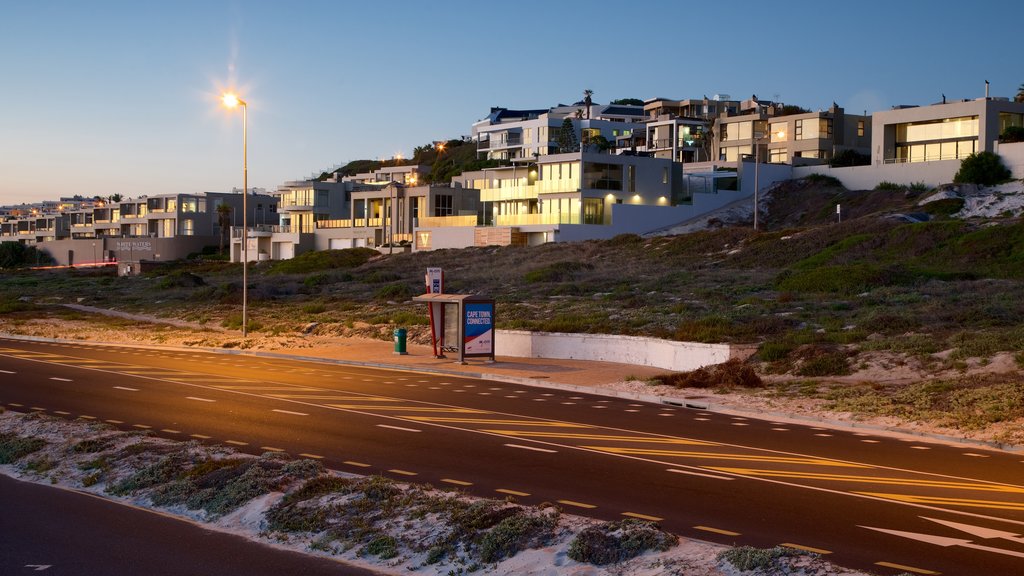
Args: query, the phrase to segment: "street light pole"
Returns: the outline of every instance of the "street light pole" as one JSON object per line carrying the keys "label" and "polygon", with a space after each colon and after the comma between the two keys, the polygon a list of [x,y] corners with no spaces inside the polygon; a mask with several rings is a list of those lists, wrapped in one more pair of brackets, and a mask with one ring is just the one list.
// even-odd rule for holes
{"label": "street light pole", "polygon": [[247,335],[247,297],[248,285],[247,278],[248,256],[247,197],[247,103],[231,93],[222,96],[223,103],[230,109],[241,105],[243,116],[243,248],[242,252],[243,262],[243,292],[242,315],[242,335],[244,339]]}

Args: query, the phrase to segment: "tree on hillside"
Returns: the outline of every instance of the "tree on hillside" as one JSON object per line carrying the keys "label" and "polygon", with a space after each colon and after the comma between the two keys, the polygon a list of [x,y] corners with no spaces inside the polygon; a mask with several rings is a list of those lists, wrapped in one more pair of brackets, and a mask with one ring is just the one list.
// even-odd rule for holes
{"label": "tree on hillside", "polygon": [[590,120],[590,108],[592,104],[592,100],[593,90],[585,89],[584,92],[584,98],[583,102],[586,109],[586,119]]}
{"label": "tree on hillside", "polygon": [[232,207],[224,203],[217,205],[218,225],[220,228],[220,252],[223,256],[225,247],[227,235],[229,234],[231,228],[233,211]]}
{"label": "tree on hillside", "polygon": [[1024,127],[1018,126],[1008,126],[1000,136],[999,141],[1002,143],[1007,143],[1024,142]]}
{"label": "tree on hillside", "polygon": [[619,99],[611,100],[610,104],[615,105],[622,105],[643,106],[644,104],[643,100],[635,98],[623,98]]}
{"label": "tree on hillside", "polygon": [[954,183],[972,183],[989,186],[999,184],[1011,179],[1012,174],[1002,163],[1000,156],[991,152],[984,151],[971,154],[962,160],[960,169],[954,177]]}
{"label": "tree on hillside", "polygon": [[1014,99],[1014,101],[1020,103],[1024,103],[1024,84],[1021,84],[1016,95]]}
{"label": "tree on hillside", "polygon": [[833,156],[829,163],[833,167],[840,167],[861,166],[870,165],[870,156],[859,153],[851,149],[844,149]]}
{"label": "tree on hillside", "polygon": [[557,140],[560,153],[574,152],[579,150],[579,146],[574,125],[571,119],[566,117],[563,121],[562,125],[559,131]]}

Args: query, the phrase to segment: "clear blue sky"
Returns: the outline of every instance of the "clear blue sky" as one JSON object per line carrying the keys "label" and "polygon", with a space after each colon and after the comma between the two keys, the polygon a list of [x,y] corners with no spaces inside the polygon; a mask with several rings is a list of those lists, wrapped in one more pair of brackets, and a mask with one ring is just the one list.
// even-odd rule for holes
{"label": "clear blue sky", "polygon": [[465,134],[493,106],[536,109],[575,101],[590,87],[597,103],[624,97],[690,98],[721,93],[744,99],[752,94],[818,110],[836,102],[851,112],[876,111],[897,104],[922,104],[983,96],[986,79],[994,96],[1013,96],[1024,81],[1020,37],[1024,6],[1014,1],[844,2],[583,2],[391,1],[103,1],[0,0],[0,205],[80,194],[137,196],[173,192],[224,191],[241,186],[241,114],[220,109],[216,98],[223,89],[236,88],[249,103],[249,185],[272,189],[285,180],[302,178],[354,159],[408,156],[414,146]]}

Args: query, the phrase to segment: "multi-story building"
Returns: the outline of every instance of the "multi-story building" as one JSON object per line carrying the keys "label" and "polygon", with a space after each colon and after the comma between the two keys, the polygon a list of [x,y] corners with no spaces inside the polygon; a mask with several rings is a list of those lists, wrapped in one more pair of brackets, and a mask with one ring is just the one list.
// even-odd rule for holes
{"label": "multi-story building", "polygon": [[589,152],[543,155],[531,163],[464,173],[455,180],[464,188],[479,190],[480,206],[478,214],[434,220],[422,220],[416,230],[416,250],[494,245],[534,245],[547,242],[609,237],[623,233],[643,233],[694,217],[711,205],[723,205],[737,199],[730,193],[693,195],[688,193],[680,176],[680,166],[668,159],[637,155],[618,155]]}
{"label": "multi-story building", "polygon": [[715,119],[722,115],[735,114],[739,111],[741,102],[729,99],[727,95],[717,95],[713,98],[674,100],[663,98],[655,98],[645,101],[644,108],[646,116],[645,128],[641,138],[621,139],[617,146],[622,149],[649,153],[658,158],[668,158],[681,163],[696,163],[712,160],[713,145],[710,138]]}
{"label": "multi-story building", "polygon": [[[35,245],[52,256],[59,265],[73,265],[85,262],[119,262],[127,265],[134,263],[130,273],[137,273],[139,260],[169,260],[183,257],[210,245],[218,245],[228,228],[221,225],[221,206],[225,206],[231,224],[241,225],[243,198],[241,194],[207,192],[195,194],[167,194],[124,200],[120,202],[88,201],[91,206],[84,207],[78,201],[61,203],[67,211],[47,214],[31,214],[11,218],[0,224],[0,241],[16,241]],[[256,226],[277,218],[277,198],[262,194],[250,194],[248,200],[249,222]]]}
{"label": "multi-story building", "polygon": [[744,103],[742,109],[751,111],[735,116],[724,116],[717,119],[714,127],[716,155],[719,161],[733,163],[748,157],[759,159],[763,162],[798,165],[805,164],[825,164],[842,150],[852,150],[864,155],[869,153],[871,140],[870,117],[846,114],[842,108],[834,104],[826,111],[784,114],[784,108],[773,103],[751,100]]}
{"label": "multi-story building", "polygon": [[995,150],[1000,135],[1010,126],[1024,126],[1024,103],[1014,102],[1003,96],[943,102],[927,106],[897,106],[889,110],[874,113],[871,120],[875,140],[872,146],[873,162],[877,164],[926,162],[961,159],[972,153]]}
{"label": "multi-story building", "polygon": [[580,105],[556,107],[544,110],[511,110],[503,108],[492,108],[488,117],[474,124],[472,128],[472,137],[477,143],[479,155],[487,159],[502,160],[531,159],[535,157],[558,153],[565,144],[564,126],[567,119],[572,127],[575,150],[595,151],[612,147],[618,137],[643,128],[644,112],[642,107],[622,105],[592,105],[588,108]]}

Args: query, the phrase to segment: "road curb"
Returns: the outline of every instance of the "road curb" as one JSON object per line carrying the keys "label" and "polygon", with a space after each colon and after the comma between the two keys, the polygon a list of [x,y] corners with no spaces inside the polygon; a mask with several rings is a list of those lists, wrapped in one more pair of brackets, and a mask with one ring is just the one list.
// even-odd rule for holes
{"label": "road curb", "polygon": [[[478,379],[589,394],[607,397],[639,401],[697,410],[768,420],[784,420],[797,424],[816,424],[835,429],[866,431],[885,436],[898,436],[918,438],[959,446],[968,446],[1013,453],[1024,452],[1024,446],[931,433],[890,426],[882,426],[866,423],[835,420],[804,414],[757,410],[745,410],[683,397],[641,394],[603,388],[561,383],[534,378],[513,376],[484,372],[466,372],[441,368],[413,367],[393,363],[314,357],[252,350],[156,345],[146,345],[144,348],[180,351],[198,351],[227,355],[242,355],[337,365],[380,369]],[[0,333],[0,337],[17,340],[54,343],[125,347],[125,344],[63,339]]]}

